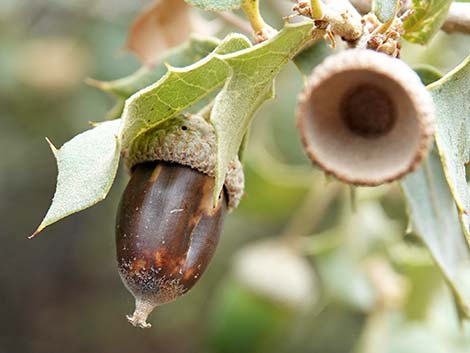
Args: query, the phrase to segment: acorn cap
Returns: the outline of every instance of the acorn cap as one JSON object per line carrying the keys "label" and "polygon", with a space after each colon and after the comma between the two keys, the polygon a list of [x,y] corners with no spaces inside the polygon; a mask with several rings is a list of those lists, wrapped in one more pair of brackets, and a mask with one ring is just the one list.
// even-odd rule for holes
{"label": "acorn cap", "polygon": [[[215,177],[216,149],[216,138],[214,129],[211,124],[198,115],[181,115],[163,123],[139,136],[133,143],[125,157],[126,168],[131,171],[136,164],[152,161],[161,161],[172,162],[187,166],[212,177]],[[229,165],[224,185],[227,192],[229,210],[237,207],[244,192],[244,177],[243,168],[237,156]]]}
{"label": "acorn cap", "polygon": [[306,86],[299,98],[298,115],[298,126],[304,147],[310,159],[328,173],[349,184],[373,186],[393,181],[416,169],[429,150],[433,137],[434,107],[431,96],[412,69],[403,62],[380,53],[365,49],[351,49],[329,57],[314,69]]}

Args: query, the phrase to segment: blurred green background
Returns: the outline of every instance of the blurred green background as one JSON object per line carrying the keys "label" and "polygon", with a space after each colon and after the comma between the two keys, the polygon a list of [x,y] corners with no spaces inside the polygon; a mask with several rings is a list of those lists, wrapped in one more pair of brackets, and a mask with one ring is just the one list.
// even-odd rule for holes
{"label": "blurred green background", "polygon": [[[451,298],[429,256],[412,235],[406,235],[406,210],[397,185],[357,190],[355,208],[348,188],[324,177],[304,156],[295,126],[296,97],[302,86],[302,79],[292,64],[281,73],[277,85],[277,98],[262,108],[254,124],[245,162],[247,189],[241,207],[228,216],[217,253],[207,272],[191,292],[177,301],[157,309],[151,317],[152,329],[143,330],[132,327],[124,317],[133,310],[133,299],[121,283],[116,267],[114,241],[114,220],[120,196],[128,178],[121,170],[109,196],[103,203],[51,226],[34,240],[26,240],[45,214],[55,188],[56,165],[44,137],[49,137],[57,147],[88,127],[88,121],[100,121],[113,104],[111,98],[82,82],[87,77],[109,80],[129,75],[141,65],[134,57],[121,51],[129,24],[148,1],[72,0],[0,0],[0,209],[1,257],[0,282],[0,353],[157,352],[163,353],[216,352],[422,353],[470,352],[470,334],[467,325],[460,327]],[[441,33],[428,47],[404,44],[403,56],[411,65],[432,64],[444,73],[463,60],[470,52],[469,37]],[[277,27],[281,25],[279,13],[289,14],[289,1],[264,1],[266,15]]]}

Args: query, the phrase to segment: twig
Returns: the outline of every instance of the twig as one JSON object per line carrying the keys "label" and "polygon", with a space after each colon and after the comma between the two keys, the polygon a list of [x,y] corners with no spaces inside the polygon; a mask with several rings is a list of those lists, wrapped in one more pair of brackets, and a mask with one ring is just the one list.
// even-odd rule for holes
{"label": "twig", "polygon": [[353,7],[349,8],[338,2],[335,6],[325,7],[324,11],[324,15],[323,20],[331,24],[331,31],[347,41],[351,41],[352,42],[357,40],[361,37],[363,29],[361,18],[359,14]]}
{"label": "twig", "polygon": [[323,10],[323,6],[321,0],[310,0],[311,7],[312,17],[314,20],[320,20],[322,19],[324,15]]}
{"label": "twig", "polygon": [[223,20],[227,23],[237,28],[242,32],[246,34],[251,34],[252,30],[250,24],[246,21],[234,14],[230,12],[224,12],[226,11],[222,12],[217,12],[216,14]]}
{"label": "twig", "polygon": [[259,43],[264,41],[274,36],[278,32],[267,24],[264,20],[261,14],[259,6],[259,0],[242,0],[241,5],[242,9],[249,21],[254,33],[255,40]]}
{"label": "twig", "polygon": [[[453,2],[450,7],[447,19],[441,29],[448,33],[453,33],[457,32],[461,33],[470,34],[470,3],[463,3]],[[371,10],[371,6],[372,0],[350,0],[351,2],[358,11],[364,14]]]}
{"label": "twig", "polygon": [[317,28],[324,30],[333,41],[333,34],[337,35],[347,42],[353,42],[359,39],[362,35],[363,27],[361,20],[361,16],[348,0],[323,0],[323,3],[318,0],[308,2],[300,0],[296,0],[297,4],[293,9],[303,16],[310,17],[315,21]]}

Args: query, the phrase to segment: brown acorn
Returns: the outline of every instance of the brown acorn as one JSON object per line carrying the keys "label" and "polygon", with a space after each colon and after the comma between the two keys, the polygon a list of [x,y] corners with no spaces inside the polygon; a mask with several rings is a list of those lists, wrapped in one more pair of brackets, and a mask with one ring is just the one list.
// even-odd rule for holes
{"label": "brown acorn", "polygon": [[156,130],[142,135],[127,154],[126,161],[131,174],[131,178],[124,192],[118,212],[116,228],[116,242],[119,273],[128,290],[134,295],[136,301],[135,312],[127,319],[135,326],[144,328],[152,326],[146,322],[148,316],[156,306],[173,301],[191,289],[201,276],[212,258],[219,238],[225,214],[237,205],[243,191],[243,174],[239,160],[235,160],[226,176],[224,189],[221,193],[216,205],[213,204],[215,135],[212,126],[198,116],[182,117],[161,126]]}
{"label": "brown acorn", "polygon": [[136,298],[136,309],[133,315],[127,318],[132,324],[142,327],[150,326],[145,321],[147,316],[154,307],[174,300],[192,288],[206,268],[212,257],[217,244],[227,208],[226,199],[223,192],[216,207],[212,206],[212,191],[214,179],[189,167],[163,162],[153,162],[137,165],[122,198],[117,220],[116,233],[117,257],[121,278],[129,290]]}

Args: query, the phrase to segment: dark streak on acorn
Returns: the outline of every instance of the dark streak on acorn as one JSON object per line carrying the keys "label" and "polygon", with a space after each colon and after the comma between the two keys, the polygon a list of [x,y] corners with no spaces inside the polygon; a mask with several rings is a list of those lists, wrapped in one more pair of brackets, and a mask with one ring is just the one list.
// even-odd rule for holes
{"label": "dark streak on acorn", "polygon": [[164,162],[150,162],[137,165],[133,171],[131,179],[123,195],[118,213],[116,230],[117,258],[121,277],[126,286],[136,299],[136,309],[133,315],[127,318],[134,326],[149,327],[145,320],[155,306],[172,301],[191,289],[203,273],[211,259],[216,247],[227,207],[223,191],[216,208],[212,208],[212,191],[215,179],[188,167]]}

